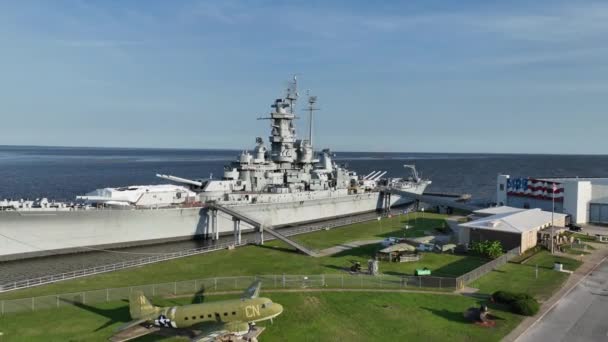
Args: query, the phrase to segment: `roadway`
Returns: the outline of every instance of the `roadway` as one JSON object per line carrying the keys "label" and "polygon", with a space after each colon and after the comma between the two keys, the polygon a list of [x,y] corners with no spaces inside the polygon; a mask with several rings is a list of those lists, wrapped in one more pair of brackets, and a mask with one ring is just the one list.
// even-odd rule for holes
{"label": "roadway", "polygon": [[608,322],[606,314],[608,310],[608,259],[604,260],[598,267],[580,281],[572,290],[559,300],[551,310],[516,340],[518,342],[550,342],[565,341],[572,342],[595,341],[608,341]]}

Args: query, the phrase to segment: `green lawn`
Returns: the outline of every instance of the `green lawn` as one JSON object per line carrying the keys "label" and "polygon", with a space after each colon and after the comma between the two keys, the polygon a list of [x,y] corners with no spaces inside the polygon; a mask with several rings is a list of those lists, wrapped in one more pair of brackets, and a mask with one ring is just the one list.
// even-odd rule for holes
{"label": "green lawn", "polygon": [[[297,293],[262,293],[285,307],[284,313],[274,320],[274,324],[262,323],[268,327],[260,339],[264,341],[412,341],[416,340],[437,341],[498,341],[520,322],[521,317],[491,306],[492,313],[498,317],[496,328],[483,328],[469,323],[463,317],[463,312],[469,307],[480,305],[475,299],[464,296],[398,293],[332,292]],[[129,320],[128,308],[124,301],[86,307],[74,307],[11,315],[0,318],[0,327],[4,334],[2,341],[105,341],[117,327]],[[190,299],[153,300],[159,305],[189,304]],[[163,339],[156,336],[150,336],[136,341],[158,341]],[[217,296],[207,296],[208,301],[226,298]],[[163,340],[184,341],[174,338]]]}
{"label": "green lawn", "polygon": [[[248,246],[232,250],[224,250],[207,254],[188,257],[120,271],[93,276],[2,294],[0,299],[19,298],[106,288],[123,287],[137,285],[226,276],[276,274],[317,274],[340,273],[350,266],[352,261],[360,261],[364,266],[381,245],[368,245],[345,251],[333,256],[314,258],[295,252],[281,242],[273,241],[264,246]],[[455,277],[479,266],[488,260],[479,257],[447,254],[424,253],[421,261],[410,263],[398,263],[380,262],[380,272],[393,275],[412,275],[416,268],[427,267],[432,270],[434,275]]]}
{"label": "green lawn", "polygon": [[[295,240],[310,248],[319,250],[334,246],[345,242],[363,240],[382,239],[388,237],[420,237],[425,235],[424,232],[429,231],[433,234],[438,234],[433,230],[436,228],[441,228],[448,225],[444,221],[447,216],[433,213],[423,213],[418,212],[405,215],[398,215],[378,221],[375,220],[332,229],[325,231],[319,231],[294,237]],[[412,228],[405,230],[404,228],[406,224]]]}
{"label": "green lawn", "polygon": [[583,248],[572,248],[569,246],[564,246],[563,248],[562,246],[562,251],[568,254],[577,255],[585,255],[590,254],[593,248],[589,248],[592,246],[587,246],[587,247],[586,251],[583,246]]}
{"label": "green lawn", "polygon": [[[581,262],[573,259],[555,256],[546,251],[541,251],[527,260],[525,264],[509,263],[493,271],[481,278],[473,282],[469,286],[480,289],[480,293],[490,294],[498,290],[505,290],[517,292],[526,292],[536,297],[540,300],[546,300],[556,291],[569,276],[567,273],[563,273],[552,270],[554,261],[558,261],[563,263],[566,270],[574,270],[580,266]],[[536,265],[538,265],[538,278],[536,278]]]}
{"label": "green lawn", "polygon": [[573,235],[574,237],[579,239],[582,241],[586,242],[603,243],[601,242],[596,240],[596,237],[593,235],[589,235],[582,233],[574,233]]}
{"label": "green lawn", "polygon": [[[380,245],[368,245],[348,250],[332,256],[317,258],[312,258],[296,252],[280,241],[272,241],[263,246],[247,246],[231,250],[225,250],[168,261],[125,270],[76,279],[28,289],[0,294],[0,299],[23,298],[45,295],[74,292],[96,289],[123,287],[136,285],[168,282],[226,276],[276,274],[315,274],[340,273],[350,266],[352,261],[360,261],[365,266],[368,259],[372,258]],[[415,268],[428,267],[437,276],[455,277],[475,268],[488,261],[480,257],[446,254],[424,253],[421,261],[410,263],[380,263],[380,272],[393,275],[413,275]],[[350,228],[343,228],[311,234],[318,237],[299,236],[310,241],[322,240],[318,235],[327,234],[331,237],[332,245],[355,239],[365,239],[363,234],[372,234],[358,224]],[[409,232],[415,234],[444,221],[438,215],[425,213],[425,219],[418,218],[416,227]],[[385,236],[392,236],[391,231],[399,230],[400,218],[382,220]]]}

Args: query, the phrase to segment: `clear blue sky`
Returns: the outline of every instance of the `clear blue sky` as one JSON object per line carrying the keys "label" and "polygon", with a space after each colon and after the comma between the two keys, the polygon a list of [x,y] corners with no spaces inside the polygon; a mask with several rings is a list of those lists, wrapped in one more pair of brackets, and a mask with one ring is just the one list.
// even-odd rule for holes
{"label": "clear blue sky", "polygon": [[[441,152],[608,153],[608,1],[580,1],[322,1],[284,2],[260,1],[0,1],[0,144],[148,147],[251,148],[257,135],[268,139],[268,122],[254,120],[268,111],[272,100],[280,95],[291,74],[298,73],[302,90],[309,89],[320,98],[315,137],[319,145],[337,150]],[[305,122],[300,121],[300,132],[304,134]]]}

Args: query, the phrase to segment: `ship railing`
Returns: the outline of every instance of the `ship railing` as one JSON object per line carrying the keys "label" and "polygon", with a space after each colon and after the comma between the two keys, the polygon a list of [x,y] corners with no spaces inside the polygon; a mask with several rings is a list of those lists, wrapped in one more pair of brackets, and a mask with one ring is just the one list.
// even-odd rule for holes
{"label": "ship railing", "polygon": [[[257,240],[243,239],[239,245],[233,242],[213,244],[213,245],[170,253],[151,256],[134,260],[128,260],[121,262],[72,271],[11,282],[0,285],[0,293],[10,291],[28,288],[87,276],[115,271],[178,258],[221,250],[260,242]],[[290,236],[323,230],[326,230],[346,225],[374,220],[379,216],[386,216],[388,213],[373,213],[341,218],[334,221],[310,223],[303,227],[283,228],[279,228],[279,232],[285,236]],[[274,240],[274,237],[268,236],[264,240]]]}

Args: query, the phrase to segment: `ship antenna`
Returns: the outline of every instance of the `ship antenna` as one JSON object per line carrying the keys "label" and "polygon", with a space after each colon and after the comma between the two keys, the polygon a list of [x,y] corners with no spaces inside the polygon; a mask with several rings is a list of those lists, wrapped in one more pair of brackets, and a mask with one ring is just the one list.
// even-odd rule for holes
{"label": "ship antenna", "polygon": [[317,101],[317,96],[311,96],[309,95],[309,91],[307,91],[308,98],[309,124],[309,133],[308,140],[310,145],[312,146],[313,142],[313,122],[314,116],[313,118],[313,113],[315,110],[319,110],[319,108],[315,108],[314,105]]}
{"label": "ship antenna", "polygon": [[294,73],[293,80],[289,85],[287,89],[287,94],[286,99],[289,101],[291,114],[294,114],[294,107],[296,102],[299,95],[297,91],[297,75],[295,74]]}

